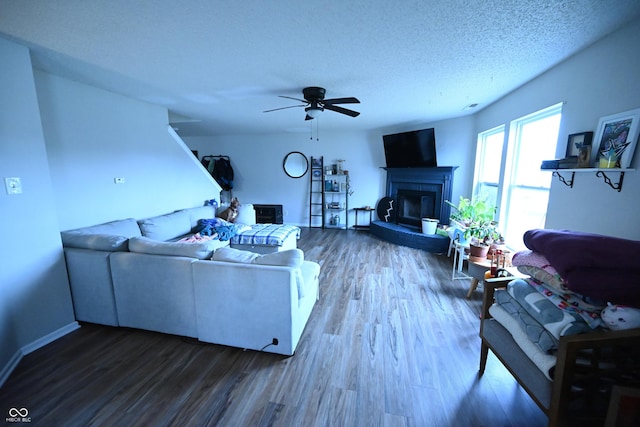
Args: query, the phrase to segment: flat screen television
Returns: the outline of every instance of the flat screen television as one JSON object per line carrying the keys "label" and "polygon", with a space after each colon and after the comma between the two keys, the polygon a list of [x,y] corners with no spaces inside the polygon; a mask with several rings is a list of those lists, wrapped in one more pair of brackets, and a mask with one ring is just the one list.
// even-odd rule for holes
{"label": "flat screen television", "polygon": [[387,168],[433,167],[437,167],[435,136],[435,132],[434,128],[419,130],[393,134],[383,136],[384,148]]}

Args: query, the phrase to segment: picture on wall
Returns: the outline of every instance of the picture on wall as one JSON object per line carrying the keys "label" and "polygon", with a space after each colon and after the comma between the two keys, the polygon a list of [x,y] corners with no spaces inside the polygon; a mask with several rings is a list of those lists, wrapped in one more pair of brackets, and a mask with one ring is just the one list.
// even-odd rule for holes
{"label": "picture on wall", "polygon": [[577,168],[586,168],[590,167],[591,157],[591,145],[593,136],[593,132],[583,132],[569,135],[568,140],[566,154],[566,158],[577,157]]}
{"label": "picture on wall", "polygon": [[612,167],[629,168],[638,139],[640,115],[640,108],[600,118],[595,136],[594,147],[592,150],[592,163],[597,167]]}

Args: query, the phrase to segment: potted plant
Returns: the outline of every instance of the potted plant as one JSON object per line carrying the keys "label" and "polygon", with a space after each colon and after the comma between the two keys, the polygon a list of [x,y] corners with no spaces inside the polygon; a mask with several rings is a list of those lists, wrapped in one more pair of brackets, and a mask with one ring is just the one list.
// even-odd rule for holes
{"label": "potted plant", "polygon": [[449,201],[446,201],[454,210],[451,215],[451,219],[458,223],[464,233],[465,239],[470,239],[470,256],[478,258],[486,258],[489,249],[489,245],[495,240],[501,238],[497,228],[497,223],[494,219],[496,208],[483,198],[469,199],[461,196],[458,205],[455,205]]}

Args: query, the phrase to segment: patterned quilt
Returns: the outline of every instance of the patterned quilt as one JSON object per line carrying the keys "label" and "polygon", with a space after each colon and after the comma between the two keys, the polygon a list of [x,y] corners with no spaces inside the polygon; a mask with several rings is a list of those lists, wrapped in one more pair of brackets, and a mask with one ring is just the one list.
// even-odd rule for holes
{"label": "patterned quilt", "polygon": [[230,242],[234,244],[261,245],[278,246],[282,246],[285,240],[295,233],[296,239],[300,238],[301,229],[297,226],[277,224],[256,224],[251,226],[251,229],[241,232],[230,239]]}
{"label": "patterned quilt", "polygon": [[496,302],[518,321],[531,340],[545,352],[553,352],[556,348],[560,336],[588,332],[592,329],[586,322],[580,312],[573,307],[560,308],[539,291],[543,288],[539,284],[532,280],[515,279],[509,283],[506,292],[496,292]]}

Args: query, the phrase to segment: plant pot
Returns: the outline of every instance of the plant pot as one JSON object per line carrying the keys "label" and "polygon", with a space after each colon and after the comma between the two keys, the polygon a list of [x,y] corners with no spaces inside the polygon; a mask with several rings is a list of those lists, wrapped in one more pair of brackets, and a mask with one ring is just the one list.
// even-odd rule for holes
{"label": "plant pot", "polygon": [[489,246],[484,244],[476,243],[471,242],[470,245],[470,259],[473,261],[481,261],[486,259],[489,250]]}
{"label": "plant pot", "polygon": [[432,235],[436,233],[437,227],[439,221],[436,219],[424,218],[423,217],[421,221],[422,223],[422,233],[428,235]]}

